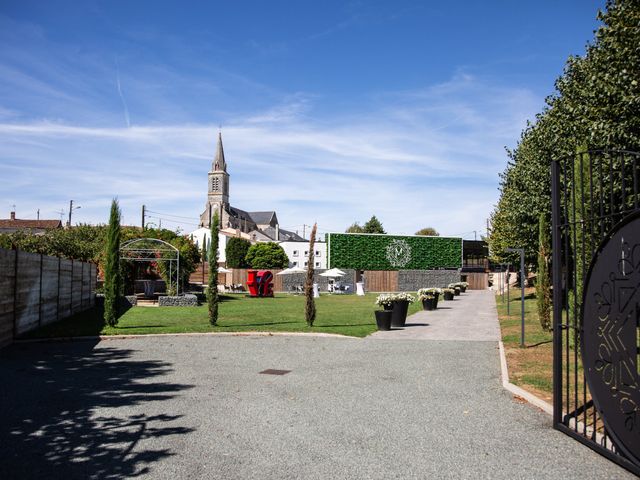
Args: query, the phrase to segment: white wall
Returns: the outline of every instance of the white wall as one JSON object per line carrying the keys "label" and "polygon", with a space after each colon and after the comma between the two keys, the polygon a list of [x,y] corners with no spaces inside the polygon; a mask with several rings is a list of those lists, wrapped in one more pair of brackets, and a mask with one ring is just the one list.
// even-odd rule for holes
{"label": "white wall", "polygon": [[[188,234],[193,240],[193,241],[198,247],[199,250],[202,251],[202,244],[205,236],[207,240],[207,249],[210,244],[210,230],[207,228],[200,228]],[[223,233],[219,233],[218,237],[219,243],[219,253],[218,257],[220,262],[226,262],[226,242],[229,237]]]}
{"label": "white wall", "polygon": [[[291,242],[279,242],[280,246],[284,249],[289,259],[289,267],[297,266],[303,268],[307,267],[306,262],[308,262],[309,242]],[[315,249],[314,268],[327,269],[327,244],[323,242],[315,242]]]}

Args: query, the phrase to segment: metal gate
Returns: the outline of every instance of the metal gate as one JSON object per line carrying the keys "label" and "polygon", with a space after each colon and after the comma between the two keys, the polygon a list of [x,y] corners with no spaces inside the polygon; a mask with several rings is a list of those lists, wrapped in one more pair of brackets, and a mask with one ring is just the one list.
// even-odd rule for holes
{"label": "metal gate", "polygon": [[585,152],[553,161],[551,167],[552,194],[554,358],[554,427],[564,432],[636,474],[640,475],[640,172],[640,154],[634,152],[601,150]]}

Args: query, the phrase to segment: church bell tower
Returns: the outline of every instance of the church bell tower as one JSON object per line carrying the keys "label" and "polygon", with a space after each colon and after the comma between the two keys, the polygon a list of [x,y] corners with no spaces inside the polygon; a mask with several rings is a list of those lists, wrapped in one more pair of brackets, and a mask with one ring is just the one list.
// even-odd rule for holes
{"label": "church bell tower", "polygon": [[208,174],[208,192],[207,203],[205,206],[205,210],[201,216],[201,224],[205,227],[209,227],[213,214],[217,211],[219,216],[221,228],[224,228],[224,217],[229,205],[229,176],[224,155],[221,132],[219,132],[216,154],[212,166],[211,170]]}

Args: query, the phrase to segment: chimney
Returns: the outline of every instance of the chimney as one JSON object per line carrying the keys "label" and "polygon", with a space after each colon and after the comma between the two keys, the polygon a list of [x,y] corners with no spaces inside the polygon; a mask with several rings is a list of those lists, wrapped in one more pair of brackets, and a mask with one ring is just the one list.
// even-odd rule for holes
{"label": "chimney", "polygon": [[12,220],[16,220],[15,215],[15,211],[12,211],[10,214],[10,219]]}

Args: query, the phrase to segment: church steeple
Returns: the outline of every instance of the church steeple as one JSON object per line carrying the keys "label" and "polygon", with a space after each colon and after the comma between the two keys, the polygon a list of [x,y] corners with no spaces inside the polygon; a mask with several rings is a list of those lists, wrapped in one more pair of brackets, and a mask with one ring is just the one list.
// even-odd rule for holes
{"label": "church steeple", "polygon": [[222,141],[221,132],[219,132],[218,138],[217,149],[212,171],[222,171],[226,172],[226,165]]}

